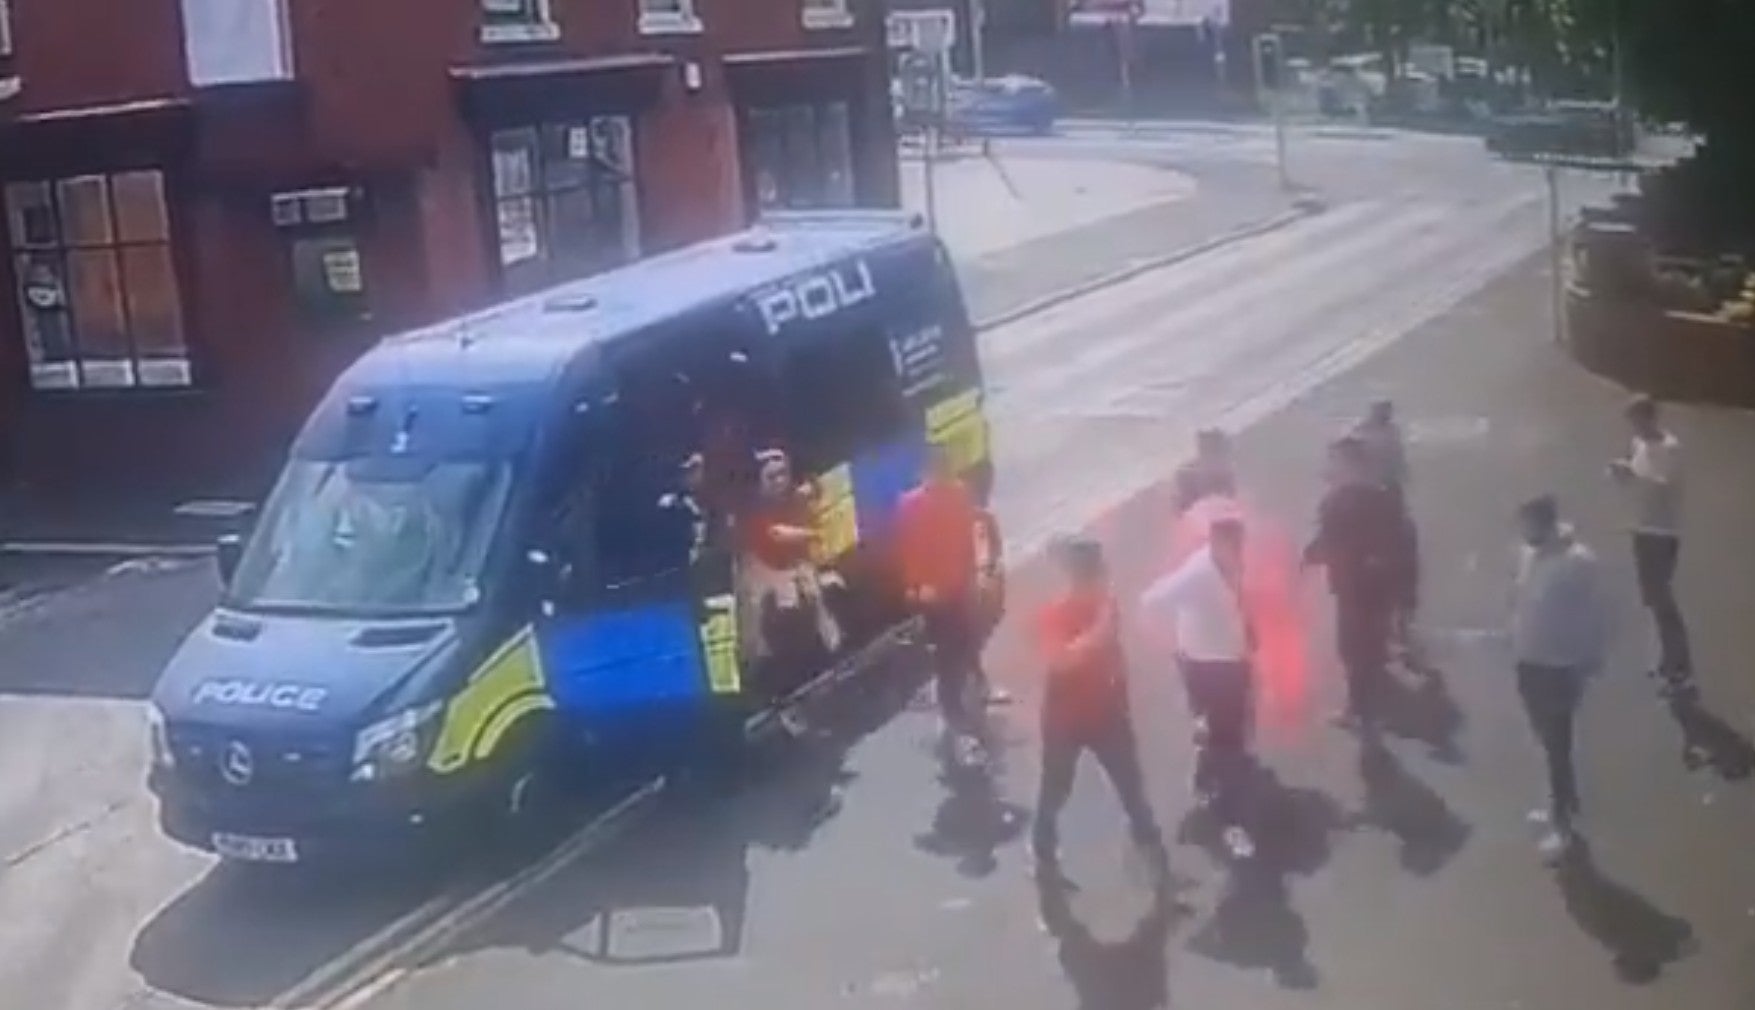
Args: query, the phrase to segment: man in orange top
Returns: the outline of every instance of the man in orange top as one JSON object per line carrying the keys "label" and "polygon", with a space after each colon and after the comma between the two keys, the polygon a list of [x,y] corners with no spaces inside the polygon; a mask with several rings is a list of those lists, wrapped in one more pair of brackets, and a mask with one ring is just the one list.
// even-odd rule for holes
{"label": "man in orange top", "polygon": [[978,676],[981,637],[978,623],[975,531],[980,511],[943,446],[931,446],[925,481],[901,500],[897,521],[901,576],[910,607],[923,618],[926,635],[933,651],[939,701],[945,724],[947,743],[954,743],[960,755],[979,756],[978,724],[968,707],[972,680]]}
{"label": "man in orange top", "polygon": [[1053,554],[1065,578],[1065,589],[1039,614],[1038,635],[1048,675],[1042,710],[1042,772],[1032,844],[1040,872],[1049,878],[1058,874],[1058,815],[1070,794],[1079,757],[1088,749],[1106,772],[1124,807],[1134,841],[1162,875],[1168,858],[1147,796],[1129,711],[1126,668],[1116,603],[1111,592],[1101,547],[1088,539],[1068,538],[1056,543]]}

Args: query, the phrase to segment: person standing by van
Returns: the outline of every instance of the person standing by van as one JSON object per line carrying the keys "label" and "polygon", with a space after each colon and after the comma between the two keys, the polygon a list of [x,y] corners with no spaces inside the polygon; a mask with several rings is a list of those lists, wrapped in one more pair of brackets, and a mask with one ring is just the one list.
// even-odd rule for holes
{"label": "person standing by van", "polygon": [[[978,656],[983,655],[987,644],[997,630],[1005,615],[1007,582],[1004,567],[1004,546],[1002,533],[996,516],[990,507],[977,507],[977,520],[974,535],[977,572],[976,591],[978,642]],[[987,705],[1005,705],[1011,702],[1012,694],[992,683],[983,661],[979,661],[978,695]]]}
{"label": "person standing by van", "polygon": [[1654,675],[1660,678],[1668,695],[1685,694],[1692,686],[1693,671],[1689,635],[1673,588],[1679,557],[1683,483],[1682,446],[1676,436],[1663,427],[1657,402],[1641,395],[1627,406],[1626,417],[1633,435],[1629,456],[1610,463],[1610,475],[1625,489],[1629,499],[1633,551],[1642,602],[1653,617],[1659,645],[1659,656]]}
{"label": "person standing by van", "polygon": [[1420,575],[1417,527],[1407,495],[1408,466],[1404,434],[1395,414],[1394,402],[1388,399],[1378,399],[1371,404],[1366,415],[1351,432],[1363,443],[1367,468],[1372,479],[1390,491],[1401,514],[1401,534],[1405,538],[1395,579],[1394,610],[1391,626],[1391,640],[1401,655],[1403,665],[1411,671],[1423,669],[1425,664],[1415,643],[1413,626],[1418,607]]}
{"label": "person standing by van", "polygon": [[936,444],[929,447],[926,472],[921,485],[906,494],[899,505],[897,524],[901,577],[907,604],[922,620],[933,655],[937,692],[945,729],[945,741],[959,762],[966,763],[982,759],[981,722],[970,707],[970,696],[978,681],[982,637],[977,618],[977,573],[976,534],[981,514],[972,494],[961,480],[946,447]]}
{"label": "person standing by van", "polygon": [[1185,513],[1201,500],[1212,496],[1233,497],[1238,493],[1232,445],[1229,435],[1221,429],[1209,428],[1196,433],[1196,457],[1178,469],[1174,478],[1175,510],[1178,515]]}
{"label": "person standing by van", "polygon": [[1128,818],[1132,839],[1161,875],[1166,871],[1167,853],[1147,796],[1128,703],[1127,671],[1117,604],[1111,590],[1101,547],[1092,540],[1074,537],[1058,540],[1051,552],[1063,578],[1062,592],[1038,614],[1038,640],[1048,678],[1042,708],[1042,768],[1032,844],[1039,871],[1048,878],[1059,874],[1058,817],[1072,790],[1078,759],[1088,749],[1107,773]]}
{"label": "person standing by van", "polygon": [[1335,608],[1337,646],[1346,675],[1348,703],[1338,721],[1370,739],[1378,728],[1395,604],[1395,583],[1402,543],[1401,511],[1391,491],[1372,479],[1367,448],[1356,436],[1346,436],[1330,447],[1330,489],[1320,503],[1315,534],[1304,551],[1305,566],[1325,565]]}
{"label": "person standing by van", "polygon": [[1607,650],[1608,624],[1597,559],[1561,521],[1556,500],[1549,495],[1527,501],[1518,512],[1523,544],[1513,600],[1511,631],[1519,692],[1548,766],[1550,804],[1543,817],[1552,829],[1539,845],[1545,858],[1556,861],[1577,844],[1577,819],[1580,805],[1573,759],[1574,722],[1588,678],[1600,671]]}

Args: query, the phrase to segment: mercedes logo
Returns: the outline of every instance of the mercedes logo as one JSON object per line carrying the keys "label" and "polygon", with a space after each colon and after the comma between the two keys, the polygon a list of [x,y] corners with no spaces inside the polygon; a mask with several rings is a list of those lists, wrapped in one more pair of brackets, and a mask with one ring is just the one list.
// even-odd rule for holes
{"label": "mercedes logo", "polygon": [[223,750],[219,763],[220,772],[225,781],[235,786],[245,786],[252,780],[254,772],[254,756],[246,745],[237,741],[231,741]]}

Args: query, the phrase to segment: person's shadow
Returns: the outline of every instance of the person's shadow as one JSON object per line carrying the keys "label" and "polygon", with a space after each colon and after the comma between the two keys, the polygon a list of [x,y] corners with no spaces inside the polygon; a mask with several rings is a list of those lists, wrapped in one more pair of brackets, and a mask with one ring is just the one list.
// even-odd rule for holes
{"label": "person's shadow", "polygon": [[1692,928],[1686,921],[1663,912],[1639,894],[1603,874],[1586,846],[1581,846],[1558,867],[1557,878],[1568,913],[1584,932],[1607,950],[1618,975],[1626,983],[1642,985],[1655,981],[1666,967],[1691,954],[1696,946]]}
{"label": "person's shadow", "polygon": [[1472,831],[1429,786],[1408,771],[1392,752],[1380,744],[1362,749],[1359,770],[1365,791],[1364,805],[1358,817],[1359,826],[1378,828],[1396,837],[1400,844],[1400,861],[1405,870],[1419,876],[1430,876],[1440,871],[1466,844]]}
{"label": "person's shadow", "polygon": [[1686,691],[1672,698],[1669,703],[1670,711],[1683,736],[1683,763],[1690,771],[1708,767],[1727,781],[1742,781],[1755,772],[1755,745],[1722,719],[1705,708],[1698,691]]}
{"label": "person's shadow", "polygon": [[1186,908],[1174,900],[1169,878],[1161,878],[1154,887],[1150,906],[1129,935],[1117,941],[1103,942],[1073,912],[1070,899],[1074,888],[1069,882],[1050,873],[1037,876],[1039,912],[1043,925],[1057,942],[1059,964],[1078,996],[1082,1010],[1160,1010],[1169,1006],[1168,977],[1168,944],[1175,925]]}
{"label": "person's shadow", "polygon": [[1384,678],[1383,710],[1386,730],[1395,736],[1423,743],[1430,748],[1432,759],[1445,764],[1462,764],[1463,756],[1457,739],[1465,722],[1464,714],[1449,692],[1444,673],[1428,661],[1422,661],[1410,680],[1392,673]]}
{"label": "person's shadow", "polygon": [[940,775],[947,792],[928,831],[916,837],[914,845],[922,851],[956,860],[958,872],[969,878],[986,878],[998,868],[997,850],[1021,837],[1028,817],[1024,809],[1000,797],[994,775],[987,768],[947,766]]}
{"label": "person's shadow", "polygon": [[1287,989],[1313,989],[1321,977],[1308,957],[1309,931],[1302,917],[1292,905],[1288,880],[1291,875],[1307,876],[1319,870],[1332,857],[1331,835],[1350,826],[1339,804],[1323,792],[1287,787],[1268,769],[1259,765],[1251,767],[1242,805],[1244,825],[1255,843],[1255,854],[1247,860],[1233,861],[1222,837],[1222,826],[1202,810],[1191,813],[1181,827],[1180,840],[1206,849],[1214,860],[1231,866],[1219,902],[1202,928],[1191,938],[1188,948],[1206,957],[1245,968],[1270,970],[1278,984]]}

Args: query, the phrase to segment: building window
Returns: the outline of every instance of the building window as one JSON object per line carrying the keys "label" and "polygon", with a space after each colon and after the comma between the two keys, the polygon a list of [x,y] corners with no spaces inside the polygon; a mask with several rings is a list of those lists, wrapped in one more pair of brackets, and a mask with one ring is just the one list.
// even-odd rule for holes
{"label": "building window", "polygon": [[482,13],[480,36],[484,43],[512,43],[553,41],[560,39],[560,29],[553,19],[550,0],[480,0]]}
{"label": "building window", "polygon": [[31,382],[36,389],[57,390],[189,386],[192,379],[181,304],[173,258],[163,174],[156,169],[6,185],[4,194]]}
{"label": "building window", "polygon": [[500,263],[508,290],[526,291],[607,269],[639,256],[639,232],[631,121],[624,116],[603,116],[581,121],[552,123],[495,132],[491,138],[491,171]]}
{"label": "building window", "polygon": [[10,4],[8,0],[0,0],[0,57],[12,56],[13,51]]}
{"label": "building window", "polygon": [[703,24],[695,8],[695,0],[639,0],[639,28],[644,33],[695,33],[703,30]]}
{"label": "building window", "polygon": [[746,174],[753,182],[756,205],[762,209],[841,208],[854,206],[855,196],[849,106],[844,102],[751,108],[746,114]]}
{"label": "building window", "polygon": [[851,11],[848,0],[802,0],[802,18],[804,26],[811,29],[839,29],[853,27],[854,17]]}
{"label": "building window", "polygon": [[270,203],[273,223],[286,235],[295,297],[299,314],[307,322],[318,326],[364,320],[371,316],[362,254],[354,231],[355,208],[359,201],[359,191],[338,187],[275,194]]}

